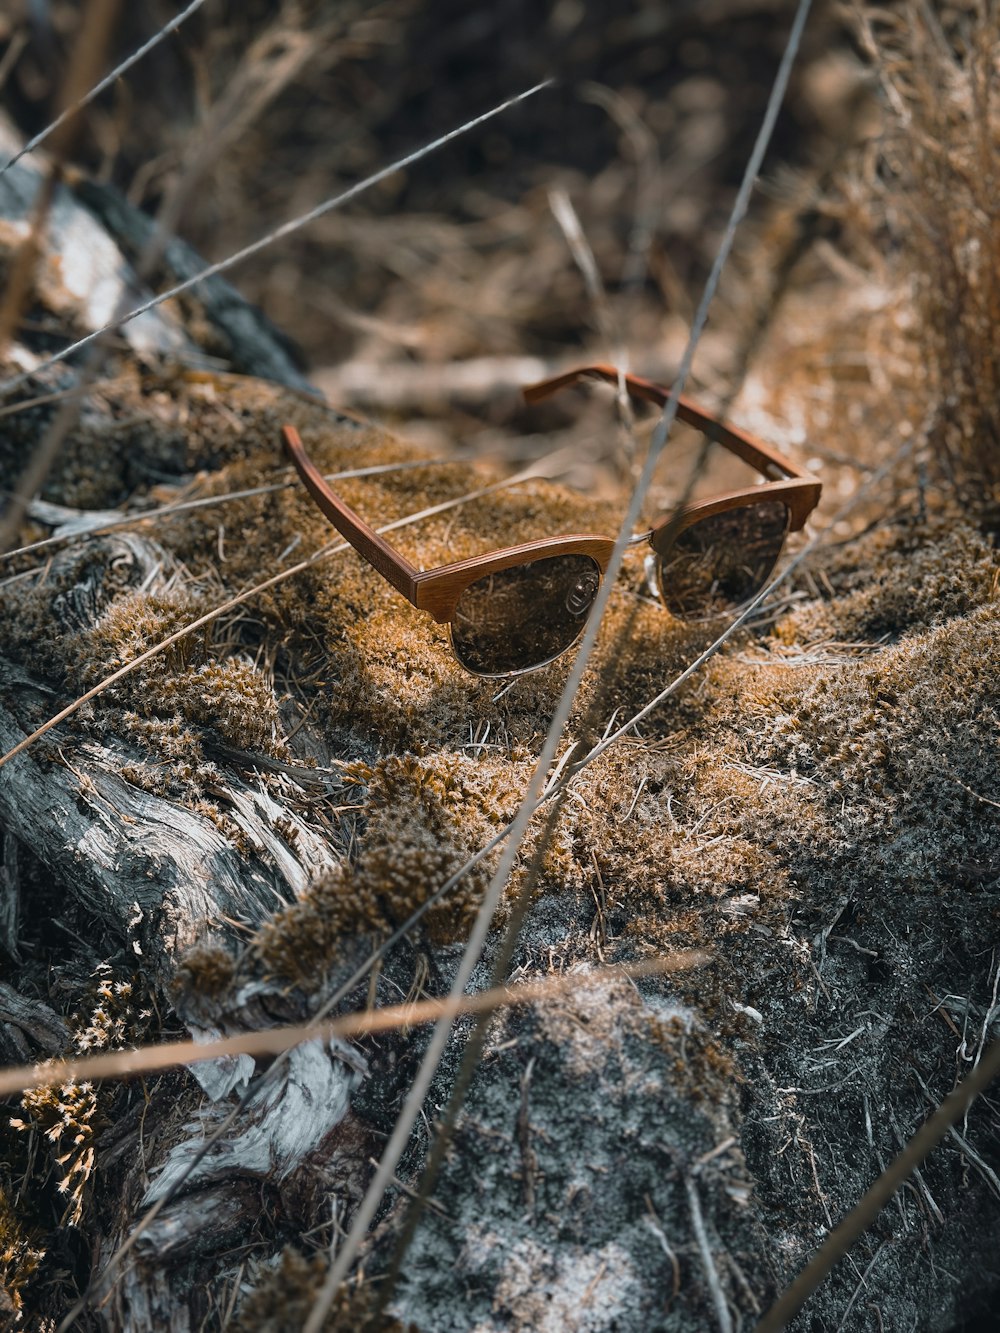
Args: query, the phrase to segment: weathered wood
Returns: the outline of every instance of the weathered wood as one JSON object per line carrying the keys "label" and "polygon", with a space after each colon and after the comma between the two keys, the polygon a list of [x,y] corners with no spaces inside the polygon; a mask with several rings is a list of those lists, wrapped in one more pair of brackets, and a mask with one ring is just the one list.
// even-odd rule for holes
{"label": "weathered wood", "polygon": [[[230,283],[220,276],[214,276],[203,281],[194,289],[209,319],[215,326],[228,346],[230,363],[234,370],[258,376],[318,396],[318,392],[295,363],[292,341],[273,325],[261,310],[249,304]],[[132,205],[115,190],[82,178],[75,184],[78,197],[106,227],[108,232],[131,258],[139,256],[154,237],[156,226],[153,220]],[[206,261],[181,239],[173,236],[163,248],[162,266],[167,285],[175,285],[192,277],[206,267]]]}
{"label": "weathered wood", "polygon": [[[124,765],[142,758],[133,745],[112,736],[103,745],[90,740],[78,748],[72,766],[42,760],[30,750],[0,769],[0,820],[8,829],[19,828],[22,841],[43,863],[73,879],[80,902],[106,932],[144,957],[154,976],[167,977],[173,960],[220,918],[258,923],[304,888],[310,877],[333,864],[327,848],[293,811],[284,811],[263,787],[241,781],[234,772],[218,795],[228,805],[255,854],[243,857],[211,821],[177,803],[131,785],[120,776]],[[127,583],[153,591],[168,579],[171,565],[163,549],[133,534],[91,539],[82,580],[62,588],[51,604],[53,632],[95,624],[109,599],[101,575],[114,569],[116,589]],[[0,745],[6,753],[29,731],[38,712],[38,685],[22,671],[0,661],[3,704],[0,708]],[[57,581],[59,569],[77,558],[63,553],[53,560],[49,576]],[[58,696],[44,689],[44,708],[52,712]]]}
{"label": "weathered wood", "polygon": [[[73,738],[71,763],[59,748],[37,747],[0,769],[0,825],[5,833],[0,876],[0,950],[17,963],[19,919],[18,851],[29,854],[61,880],[103,951],[130,958],[150,988],[163,994],[185,949],[206,938],[233,947],[337,861],[329,845],[301,815],[254,776],[255,756],[219,746],[230,759],[215,781],[212,800],[225,811],[231,833],[185,805],[134,785],[123,774],[145,756],[128,737],[102,728],[99,734]],[[172,1104],[155,1098],[149,1116],[104,1153],[107,1169],[125,1173],[118,1208],[107,1212],[96,1248],[106,1261],[145,1210],[179,1184],[178,1194],[143,1237],[139,1254],[105,1308],[113,1328],[191,1333],[202,1326],[207,1306],[201,1283],[176,1286],[177,1266],[203,1259],[212,1268],[221,1249],[241,1247],[258,1223],[262,1188],[277,1188],[305,1219],[303,1228],[327,1222],[330,1191],[358,1191],[360,1165],[370,1150],[364,1130],[351,1129],[338,1150],[337,1131],[366,1064],[343,1044],[314,1044],[299,1051],[195,1171],[188,1170],[207,1133],[222,1120],[256,1071],[249,1057],[200,1065],[194,1070],[209,1099],[194,1121],[172,1122]],[[104,187],[78,182],[79,198],[59,187],[50,223],[41,291],[51,308],[96,328],[125,297],[140,298],[116,239],[134,256],[148,240],[152,225]],[[88,513],[38,501],[31,506],[32,517],[78,542],[61,547],[41,574],[15,575],[20,584],[52,589],[48,609],[52,635],[83,633],[95,625],[113,599],[132,588],[156,595],[178,574],[165,549],[131,532],[89,538],[86,530],[120,512]],[[215,278],[202,292],[215,322],[230,341],[236,365],[310,391],[273,329],[225,283]],[[71,1051],[71,1028],[45,1005],[0,982],[0,1055],[12,1062]],[[39,660],[37,672],[0,658],[0,752],[4,753],[66,700]],[[237,1031],[303,1013],[282,987],[262,983],[221,1004],[189,1001],[184,1010],[194,1036]],[[125,327],[135,351],[200,365],[203,359],[174,316],[158,310]],[[0,212],[16,245],[25,230],[41,172],[25,161],[0,180]],[[166,248],[165,268],[175,279],[186,276],[202,262],[177,241]],[[294,769],[259,756],[261,772],[280,770],[286,791],[307,794],[286,775]],[[141,1140],[153,1132],[161,1145],[158,1163],[146,1163]],[[58,384],[68,388],[74,375],[63,369]]]}
{"label": "weathered wood", "polygon": [[27,1062],[37,1048],[51,1055],[65,1050],[69,1043],[70,1035],[68,1027],[52,1009],[40,1001],[29,999],[4,982],[0,982],[0,1056],[8,1063]]}
{"label": "weathered wood", "polygon": [[[58,185],[54,192],[40,265],[36,278],[38,293],[55,315],[64,319],[78,319],[91,331],[110,321],[119,307],[126,309],[141,295],[128,262],[112,235],[88,209],[81,207],[67,188]],[[28,157],[0,175],[0,223],[6,243],[14,248],[28,238],[35,201],[43,179],[43,170],[33,157]],[[198,359],[197,347],[174,314],[162,308],[142,314],[123,328],[123,336],[138,355]],[[7,122],[0,116],[0,151],[5,159],[20,147]],[[29,367],[34,357],[28,353],[22,357]]]}

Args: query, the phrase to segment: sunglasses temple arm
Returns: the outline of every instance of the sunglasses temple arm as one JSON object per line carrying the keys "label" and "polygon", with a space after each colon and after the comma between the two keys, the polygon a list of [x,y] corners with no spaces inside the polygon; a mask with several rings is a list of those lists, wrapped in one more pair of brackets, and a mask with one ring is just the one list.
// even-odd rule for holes
{"label": "sunglasses temple arm", "polygon": [[[790,461],[748,433],[732,428],[700,407],[685,395],[679,395],[677,415],[682,421],[697,428],[741,458],[770,480],[785,478],[800,479],[807,476]],[[585,378],[597,378],[615,385],[619,383],[619,373],[613,366],[597,364],[580,368],[526,387],[522,391],[525,401],[533,404]],[[629,394],[661,408],[666,406],[671,390],[640,377],[625,373],[621,377]]]}
{"label": "sunglasses temple arm", "polygon": [[395,588],[415,606],[417,569],[412,565],[333,491],[305,452],[298,431],[292,426],[286,425],[281,428],[284,447],[301,480],[318,507],[345,539]]}

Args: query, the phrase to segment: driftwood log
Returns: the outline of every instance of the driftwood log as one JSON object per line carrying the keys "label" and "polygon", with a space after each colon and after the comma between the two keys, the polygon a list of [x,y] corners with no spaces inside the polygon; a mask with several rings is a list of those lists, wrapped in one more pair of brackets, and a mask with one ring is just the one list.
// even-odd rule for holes
{"label": "driftwood log", "polygon": [[[404,1259],[382,1326],[427,1330],[696,1330],[749,1327],[997,1030],[1000,833],[996,805],[998,628],[995,559],[988,535],[952,515],[901,515],[823,559],[822,572],[631,740],[577,778],[531,874],[531,901],[511,966],[513,978],[580,974],[579,986],[492,1021],[433,1196]],[[200,1038],[300,1020],[317,1011],[359,961],[512,814],[560,681],[531,676],[506,695],[458,675],[441,639],[351,558],[293,580],[143,668],[0,770],[0,1038],[6,1063],[191,1033]],[[400,1107],[424,1038],[413,1030],[352,1045],[314,1042],[296,1050],[274,1079],[248,1056],[78,1096],[11,1104],[0,1131],[0,1299],[12,1326],[50,1328],[89,1290],[80,1326],[110,1330],[299,1329]],[[157,315],[116,348],[32,514],[24,538],[70,534],[60,546],[9,562],[0,587],[0,749],[4,751],[102,675],[202,611],[328,539],[294,491],[101,534],[84,530],[138,507],[284,480],[275,431],[285,417],[316,441],[330,471],[413,454],[310,400],[282,342],[221,283],[178,312]],[[798,1328],[946,1330],[997,1300],[998,1119],[988,1098],[901,1193],[809,1307]],[[58,193],[35,306],[70,334],[93,325],[117,298],[145,228],[122,202],[92,186]],[[625,587],[569,736],[580,742],[655,693],[708,639],[665,622]],[[473,876],[343,1001],[352,1008],[445,991],[483,880]],[[461,1023],[352,1291],[362,1304],[385,1270],[471,1030]],[[539,484],[495,517],[447,518],[412,542],[417,560],[471,552],[490,524],[613,522],[586,501]],[[688,945],[711,953],[708,966],[670,981],[583,983],[594,966]],[[417,470],[357,494],[390,516],[444,498],[441,481]],[[10,252],[24,232],[39,170],[24,164],[0,181],[0,239]],[[7,485],[52,417],[46,405],[0,421],[0,464]],[[71,245],[102,258],[103,304],[61,282]],[[76,370],[62,365],[20,388],[23,399],[72,387]],[[3,377],[39,364],[49,335],[10,352]],[[155,1203],[164,1207],[113,1273],[114,1256]],[[221,357],[272,384],[228,378],[216,369]],[[240,1106],[228,1130],[206,1154],[201,1145]],[[182,277],[193,257],[167,249]]]}

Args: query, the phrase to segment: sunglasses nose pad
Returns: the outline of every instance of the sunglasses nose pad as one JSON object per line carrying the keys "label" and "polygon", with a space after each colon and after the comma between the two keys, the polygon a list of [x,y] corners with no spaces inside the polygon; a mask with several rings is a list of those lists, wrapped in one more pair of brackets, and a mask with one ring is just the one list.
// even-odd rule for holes
{"label": "sunglasses nose pad", "polygon": [[600,578],[597,572],[584,574],[567,593],[565,599],[565,605],[570,614],[577,617],[584,615],[590,609],[599,588]]}
{"label": "sunglasses nose pad", "polygon": [[659,559],[655,552],[650,552],[645,556],[644,569],[647,586],[652,597],[659,601],[663,599],[659,580]]}

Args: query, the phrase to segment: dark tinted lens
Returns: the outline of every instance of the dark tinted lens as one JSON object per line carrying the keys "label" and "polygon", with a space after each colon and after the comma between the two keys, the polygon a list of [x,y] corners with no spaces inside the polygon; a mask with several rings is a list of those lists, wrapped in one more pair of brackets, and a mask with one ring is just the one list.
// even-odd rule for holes
{"label": "dark tinted lens", "polygon": [[600,568],[590,556],[566,555],[545,558],[485,576],[464,590],[455,610],[451,628],[453,647],[460,663],[474,674],[498,676],[526,671],[551,661],[571,646],[582,630],[600,584]]}
{"label": "dark tinted lens", "polygon": [[657,573],[662,599],[672,614],[683,619],[702,619],[732,611],[748,601],[761,589],[778,559],[788,527],[788,509],[781,501],[762,501],[710,516],[683,530],[659,559]]}

